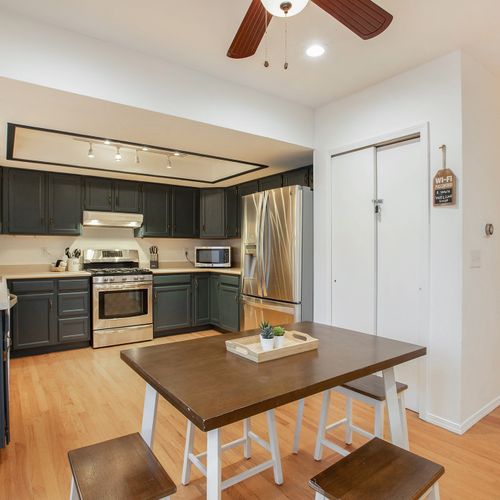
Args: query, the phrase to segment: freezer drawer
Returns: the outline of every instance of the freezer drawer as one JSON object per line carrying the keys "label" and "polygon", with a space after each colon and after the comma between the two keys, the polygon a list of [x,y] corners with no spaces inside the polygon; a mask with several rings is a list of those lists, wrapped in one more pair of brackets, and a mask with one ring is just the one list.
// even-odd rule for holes
{"label": "freezer drawer", "polygon": [[301,304],[293,304],[251,297],[242,295],[240,300],[241,308],[241,331],[256,329],[262,321],[267,321],[274,326],[287,324],[299,321],[301,321]]}

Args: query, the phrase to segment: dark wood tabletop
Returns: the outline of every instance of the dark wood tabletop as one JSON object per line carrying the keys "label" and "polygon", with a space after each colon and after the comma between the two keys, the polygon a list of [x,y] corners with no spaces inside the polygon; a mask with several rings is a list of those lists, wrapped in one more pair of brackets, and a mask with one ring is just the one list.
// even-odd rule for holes
{"label": "dark wood tabletop", "polygon": [[424,347],[310,322],[304,322],[285,326],[289,330],[295,330],[307,333],[319,339],[319,349],[263,363],[255,363],[226,351],[225,340],[253,334],[257,331],[226,335],[121,351],[121,358],[161,395],[203,431],[209,431],[337,386],[347,382],[397,365],[425,355],[427,351]]}

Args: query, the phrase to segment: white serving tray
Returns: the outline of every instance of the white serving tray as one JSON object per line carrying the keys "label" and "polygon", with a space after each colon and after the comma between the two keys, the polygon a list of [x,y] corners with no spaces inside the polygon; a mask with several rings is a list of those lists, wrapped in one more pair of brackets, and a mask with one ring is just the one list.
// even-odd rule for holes
{"label": "white serving tray", "polygon": [[318,348],[319,340],[305,333],[294,331],[286,331],[284,336],[283,347],[275,348],[270,351],[264,351],[261,346],[260,339],[260,335],[249,336],[238,339],[228,340],[225,342],[227,351],[257,363],[273,360],[313,350]]}

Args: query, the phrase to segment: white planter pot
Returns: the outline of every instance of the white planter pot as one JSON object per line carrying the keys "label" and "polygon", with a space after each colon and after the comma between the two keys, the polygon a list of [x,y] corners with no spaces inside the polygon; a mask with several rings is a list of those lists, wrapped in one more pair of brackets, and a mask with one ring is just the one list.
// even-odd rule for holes
{"label": "white planter pot", "polygon": [[280,348],[284,346],[284,336],[275,336],[274,339],[274,347],[276,348]]}
{"label": "white planter pot", "polygon": [[274,347],[274,338],[269,339],[265,339],[261,337],[260,336],[260,340],[263,351],[271,351]]}

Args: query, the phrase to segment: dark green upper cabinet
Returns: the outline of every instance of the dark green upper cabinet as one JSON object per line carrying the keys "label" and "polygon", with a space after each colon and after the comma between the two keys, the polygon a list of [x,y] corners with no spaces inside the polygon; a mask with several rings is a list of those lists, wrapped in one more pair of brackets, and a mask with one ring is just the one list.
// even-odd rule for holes
{"label": "dark green upper cabinet", "polygon": [[260,179],[259,180],[259,191],[263,191],[277,188],[281,188],[283,186],[283,182],[281,174],[280,174]]}
{"label": "dark green upper cabinet", "polygon": [[259,191],[259,187],[258,182],[257,180],[245,183],[238,186],[238,191],[239,197],[245,196],[248,195],[253,194]]}
{"label": "dark green upper cabinet", "polygon": [[171,206],[170,200],[171,192],[171,187],[161,184],[143,184],[143,208],[144,220],[142,228],[135,233],[142,237],[167,237],[171,236],[171,216],[170,212]]}
{"label": "dark green upper cabinet", "polygon": [[46,198],[46,173],[28,170],[14,169],[4,169],[3,197],[3,205],[4,231],[12,234],[47,234]]}
{"label": "dark green upper cabinet", "polygon": [[61,235],[79,235],[81,232],[81,223],[82,205],[81,196],[82,190],[81,181],[81,177],[67,174],[48,174],[48,215],[49,219],[48,230],[48,234]]}
{"label": "dark green upper cabinet", "polygon": [[113,209],[115,212],[134,213],[141,213],[141,187],[140,183],[136,182],[117,180],[119,181],[114,181],[114,186]]}
{"label": "dark green upper cabinet", "polygon": [[283,173],[283,185],[286,186],[300,185],[301,186],[309,186],[309,167],[305,167],[303,168]]}
{"label": "dark green upper cabinet", "polygon": [[109,179],[90,177],[85,177],[85,184],[84,207],[86,210],[101,211],[113,211],[113,181]]}
{"label": "dark green upper cabinet", "polygon": [[178,237],[191,238],[199,236],[199,190],[195,188],[172,186],[172,202],[171,206],[172,222],[172,237]]}
{"label": "dark green upper cabinet", "polygon": [[202,189],[200,193],[200,237],[205,238],[215,238],[224,237],[225,233],[225,218],[224,214],[225,204],[225,193],[224,189]]}
{"label": "dark green upper cabinet", "polygon": [[240,232],[239,215],[239,205],[238,190],[236,186],[225,189],[225,237],[231,238],[238,237]]}

